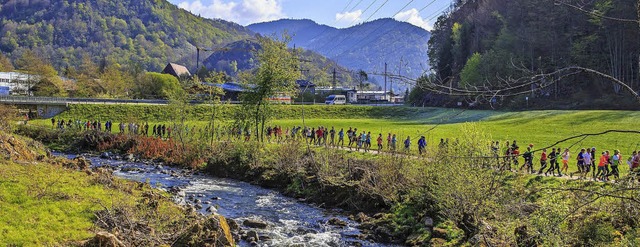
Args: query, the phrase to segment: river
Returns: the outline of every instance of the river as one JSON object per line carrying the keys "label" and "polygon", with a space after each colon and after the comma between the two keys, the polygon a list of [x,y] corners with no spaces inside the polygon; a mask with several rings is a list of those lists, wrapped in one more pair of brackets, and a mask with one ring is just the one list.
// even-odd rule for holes
{"label": "river", "polygon": [[[97,156],[82,155],[91,161],[93,167],[108,166],[114,168],[114,175],[123,178],[140,182],[147,182],[157,188],[164,190],[178,190],[174,199],[178,203],[195,205],[197,201],[202,207],[199,212],[206,215],[212,213],[207,210],[211,206],[217,207],[217,213],[226,217],[237,221],[245,231],[255,230],[263,240],[256,243],[260,246],[390,246],[383,244],[360,240],[356,237],[361,233],[357,228],[358,223],[350,220],[339,211],[322,209],[283,195],[279,192],[236,180],[193,174],[188,170],[164,166],[160,164],[133,162],[111,159],[103,159]],[[246,219],[257,220],[269,224],[266,229],[250,229],[241,225]],[[345,227],[331,225],[327,223],[331,218],[336,218],[347,223]],[[246,241],[240,241],[239,246],[252,246]],[[69,158],[73,158],[77,155],[57,154]]]}

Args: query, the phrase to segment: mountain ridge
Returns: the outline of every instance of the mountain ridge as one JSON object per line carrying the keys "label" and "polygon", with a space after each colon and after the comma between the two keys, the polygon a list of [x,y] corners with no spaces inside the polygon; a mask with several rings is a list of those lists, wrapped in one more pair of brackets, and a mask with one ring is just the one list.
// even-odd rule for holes
{"label": "mountain ridge", "polygon": [[[248,29],[262,35],[280,35],[286,31],[292,38],[292,45],[315,51],[327,57],[352,70],[363,70],[371,74],[380,74],[384,72],[385,61],[395,73],[414,78],[421,76],[423,72],[428,70],[428,51],[427,42],[430,36],[430,32],[406,22],[402,22],[389,18],[383,18],[342,29],[320,24],[308,19],[285,19],[248,25]],[[373,78],[381,84],[382,77]]]}

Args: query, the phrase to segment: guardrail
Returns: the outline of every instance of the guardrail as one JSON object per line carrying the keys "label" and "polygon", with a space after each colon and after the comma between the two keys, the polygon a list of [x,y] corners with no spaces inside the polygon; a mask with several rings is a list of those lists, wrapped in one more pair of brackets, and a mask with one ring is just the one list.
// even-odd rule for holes
{"label": "guardrail", "polygon": [[69,104],[127,104],[168,104],[168,100],[135,99],[109,99],[87,98],[73,98],[51,97],[20,96],[0,96],[0,102],[4,103],[25,104]]}

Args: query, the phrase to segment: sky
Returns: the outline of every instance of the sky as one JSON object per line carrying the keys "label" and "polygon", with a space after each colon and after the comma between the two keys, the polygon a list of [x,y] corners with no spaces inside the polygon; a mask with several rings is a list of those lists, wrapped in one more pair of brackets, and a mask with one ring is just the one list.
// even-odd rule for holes
{"label": "sky", "polygon": [[244,25],[286,18],[295,19],[310,19],[319,23],[339,28],[343,28],[378,19],[391,17],[397,20],[407,22],[430,31],[440,13],[448,8],[453,0],[168,0],[172,3],[195,14],[208,18],[218,18],[238,23]]}

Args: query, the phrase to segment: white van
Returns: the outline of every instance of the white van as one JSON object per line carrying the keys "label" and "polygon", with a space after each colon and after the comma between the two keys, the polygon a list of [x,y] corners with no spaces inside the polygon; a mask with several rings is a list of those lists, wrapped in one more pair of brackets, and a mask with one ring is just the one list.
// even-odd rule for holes
{"label": "white van", "polygon": [[325,103],[325,104],[332,105],[346,104],[346,97],[343,95],[330,95],[326,98]]}

